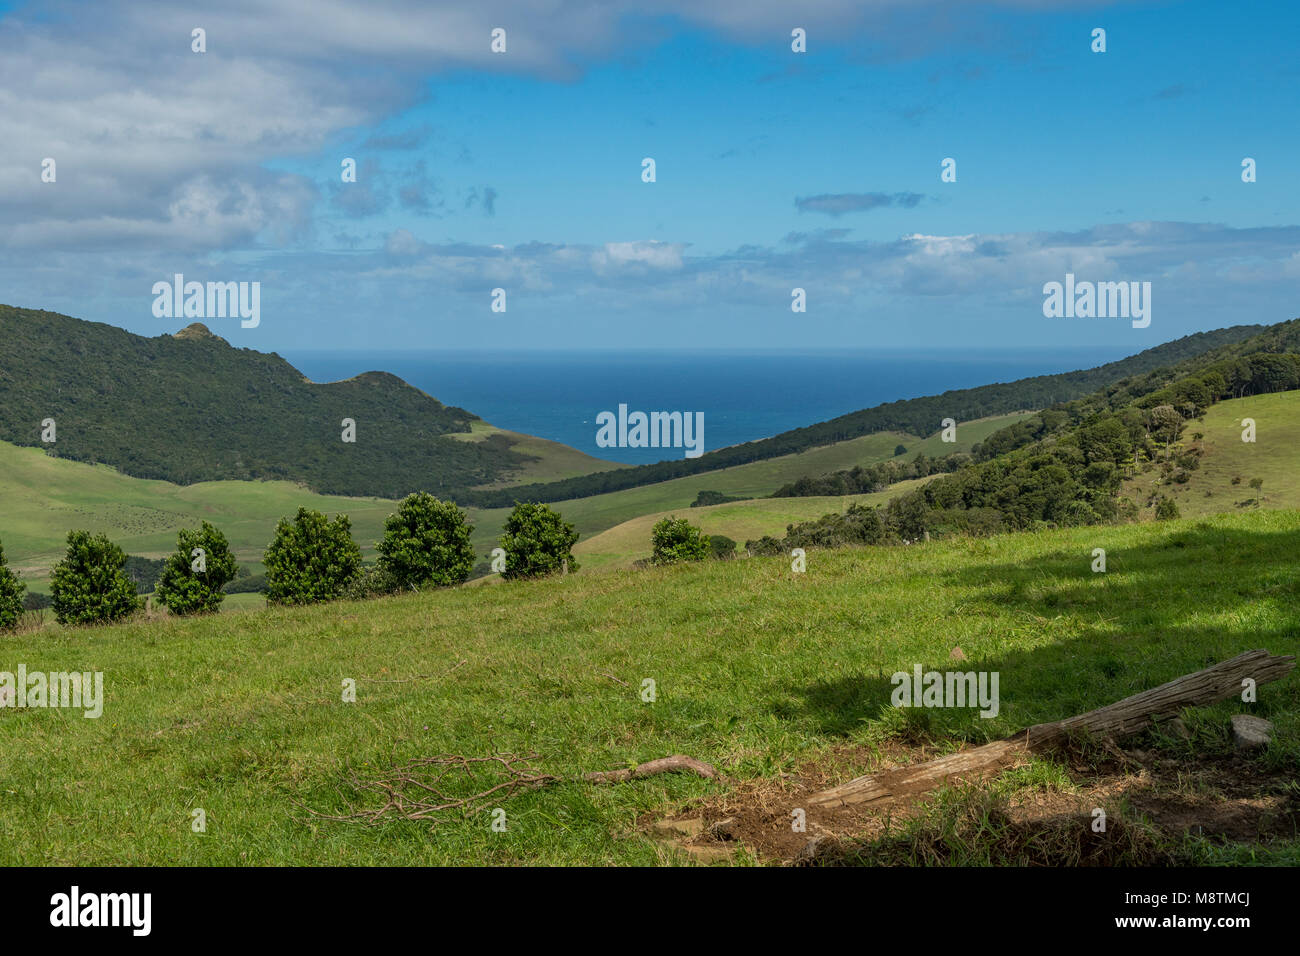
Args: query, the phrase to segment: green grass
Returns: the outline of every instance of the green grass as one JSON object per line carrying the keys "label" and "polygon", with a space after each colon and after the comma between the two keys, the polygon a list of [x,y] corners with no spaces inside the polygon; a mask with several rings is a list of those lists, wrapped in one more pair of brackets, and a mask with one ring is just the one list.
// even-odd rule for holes
{"label": "green grass", "polygon": [[511,450],[530,456],[533,460],[523,469],[495,482],[480,487],[488,489],[540,482],[560,480],[598,472],[614,470],[631,466],[597,458],[561,443],[499,428],[481,420],[471,423],[470,434],[450,433],[448,437],[464,441],[482,441],[495,433],[511,439]]}
{"label": "green grass", "polygon": [[782,538],[788,524],[817,519],[825,514],[843,512],[852,504],[880,505],[929,479],[899,482],[885,492],[845,496],[820,496],[789,498],[762,498],[705,507],[678,509],[637,517],[579,542],[574,552],[585,568],[626,567],[651,554],[651,530],[657,521],[669,515],[684,517],[708,534],[730,536],[742,549],[746,540],[755,540],[765,535]]}
{"label": "green grass", "polygon": [[[709,761],[736,779],[768,778],[844,744],[871,745],[906,728],[889,702],[889,674],[914,664],[944,670],[954,644],[964,648],[967,668],[1000,673],[1001,711],[987,721],[966,710],[926,710],[929,733],[947,744],[996,738],[1029,725],[1086,711],[1252,648],[1295,654],[1300,648],[1300,512],[1262,511],[1209,520],[1067,530],[896,547],[811,552],[802,576],[782,557],[594,574],[355,603],[0,636],[0,669],[103,671],[107,701],[102,718],[91,721],[61,710],[0,710],[0,864],[653,864],[668,860],[663,847],[638,835],[641,814],[668,813],[730,784],[669,775],[605,788],[571,781],[504,800],[508,830],[493,833],[488,815],[368,826],[311,820],[298,803],[331,814],[349,807],[348,768],[365,778],[421,755],[536,751],[538,768],[564,778],[681,752]],[[1229,702],[1205,711],[1216,723],[1245,708],[1276,721],[1276,741],[1259,762],[1269,768],[1294,767],[1300,758],[1300,677],[1262,687],[1258,705]],[[1109,574],[1088,570],[1096,546],[1108,550]],[[637,692],[646,677],[657,683],[658,701],[642,704]],[[191,809],[207,811],[207,833],[190,832]],[[357,679],[357,703],[339,700],[344,678]]]}
{"label": "green grass", "polygon": [[[369,558],[395,503],[387,499],[317,495],[292,482],[205,482],[187,486],[128,477],[111,468],[50,457],[41,450],[0,442],[0,541],[10,562],[36,590],[45,590],[51,567],[63,556],[67,530],[77,528],[106,533],[128,553],[160,558],[175,549],[177,531],[208,519],[225,533],[241,563],[258,563],[278,520],[302,506],[351,516],[354,537]],[[897,443],[917,443],[910,436],[882,434],[711,473],[553,505],[587,537],[643,514],[688,507],[701,489],[714,489],[733,496],[765,496],[785,483],[806,474],[817,474],[890,458]],[[537,467],[560,476],[598,461],[557,443],[531,438],[521,450],[543,456]],[[509,509],[467,510],[475,530],[471,541],[482,558],[495,546]],[[942,446],[948,451],[962,450],[1007,417],[968,424],[958,431],[963,444]]]}
{"label": "green grass", "polygon": [[[1189,421],[1174,454],[1198,444],[1204,447],[1200,467],[1191,472],[1187,483],[1161,482],[1158,470],[1141,475],[1127,483],[1125,493],[1143,505],[1151,493],[1175,498],[1182,516],[1198,516],[1247,508],[1300,508],[1300,455],[1300,390],[1255,396],[1222,402],[1208,409],[1203,422]],[[1253,418],[1256,424],[1256,442],[1242,442],[1242,419]],[[1263,478],[1262,490],[1249,487],[1252,478]],[[1193,440],[1197,431],[1205,435],[1200,443]],[[1239,484],[1232,485],[1233,478],[1240,478]]]}

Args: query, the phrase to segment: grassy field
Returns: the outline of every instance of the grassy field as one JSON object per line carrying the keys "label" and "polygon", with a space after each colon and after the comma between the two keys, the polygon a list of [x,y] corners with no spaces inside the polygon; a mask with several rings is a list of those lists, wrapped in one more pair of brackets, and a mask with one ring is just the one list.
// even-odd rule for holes
{"label": "grassy field", "polygon": [[471,433],[451,433],[448,437],[465,441],[481,441],[494,434],[501,434],[513,440],[512,450],[532,457],[526,468],[502,480],[479,487],[491,489],[529,483],[552,481],[629,467],[625,464],[608,461],[594,457],[561,443],[499,428],[481,421],[471,423]]}
{"label": "grassy field", "polygon": [[[1264,511],[1213,518],[809,554],[807,574],[794,575],[784,557],[574,576],[355,603],[0,636],[0,670],[103,671],[106,701],[102,717],[87,720],[66,710],[0,709],[0,864],[658,864],[684,858],[644,834],[643,817],[673,814],[692,801],[738,800],[813,761],[835,782],[915,755],[918,739],[931,754],[1091,709],[1252,648],[1295,654],[1300,648],[1300,512]],[[348,780],[369,781],[412,759],[447,753],[484,757],[497,752],[535,753],[534,766],[562,782],[491,802],[485,812],[364,825],[316,818],[379,805]],[[1300,758],[1300,677],[1264,686],[1254,706],[1234,701],[1186,714],[1192,741],[1155,737],[1141,745],[1179,767],[1200,759],[1233,761],[1225,727],[1228,714],[1246,709],[1276,721],[1276,741],[1262,756],[1231,763],[1235,780],[1255,773],[1294,772]],[[990,720],[959,709],[904,712],[890,706],[890,673],[915,665],[943,670],[955,645],[964,649],[966,669],[1000,673],[1000,713]],[[581,772],[617,768],[678,752],[715,763],[730,781],[666,775],[607,787],[574,781]],[[1293,833],[1289,839],[1248,853],[1204,838],[1176,835],[1176,844],[1208,861],[1300,862]],[[1070,766],[1039,761],[1012,777],[1018,790],[1043,799],[1072,788]],[[1136,822],[1136,810],[1109,792],[1111,819]],[[1203,782],[1187,769],[1176,792],[1190,800]],[[1088,569],[1097,546],[1108,550],[1108,574]],[[491,806],[506,810],[506,831],[492,830]],[[356,703],[341,701],[343,680],[356,680]],[[195,808],[206,811],[206,833],[190,829]],[[654,703],[639,699],[646,678],[657,683]]]}
{"label": "grassy field", "polygon": [[679,509],[637,517],[579,542],[574,552],[585,568],[628,567],[640,558],[649,558],[651,551],[651,530],[656,522],[669,515],[684,517],[708,534],[730,536],[742,549],[746,540],[759,538],[765,535],[781,538],[788,524],[815,519],[829,513],[843,512],[854,502],[875,507],[929,479],[899,482],[884,492],[863,495],[786,498],[760,498],[706,507]]}
{"label": "grassy field", "polygon": [[[1182,515],[1195,516],[1251,508],[1300,508],[1300,390],[1248,397],[1219,403],[1208,410],[1202,422],[1189,422],[1173,454],[1199,444],[1204,451],[1199,468],[1191,472],[1187,483],[1160,482],[1158,471],[1141,475],[1127,483],[1124,493],[1143,505],[1152,493],[1174,498]],[[1256,424],[1256,442],[1242,442],[1242,419],[1253,418]],[[1249,486],[1253,478],[1264,480],[1259,491]],[[1198,431],[1205,436],[1198,442],[1194,437]]]}
{"label": "grassy field", "polygon": [[[334,514],[349,514],[354,535],[368,559],[395,504],[391,500],[318,495],[290,482],[207,482],[186,486],[128,477],[106,466],[94,466],[46,456],[41,449],[23,448],[0,442],[0,541],[11,564],[35,590],[44,590],[51,567],[62,557],[67,531],[75,527],[106,533],[128,553],[160,558],[174,550],[178,530],[208,519],[224,531],[241,563],[258,563],[279,518],[303,506]],[[552,505],[586,537],[643,514],[688,507],[700,489],[714,489],[733,496],[765,495],[796,478],[890,458],[899,441],[926,447],[909,436],[882,434],[711,473]],[[469,510],[477,553],[485,557],[496,544],[509,509]],[[597,460],[552,442],[531,438],[556,477]],[[950,451],[966,448],[1007,418],[970,423],[958,431],[962,444],[941,446]]]}

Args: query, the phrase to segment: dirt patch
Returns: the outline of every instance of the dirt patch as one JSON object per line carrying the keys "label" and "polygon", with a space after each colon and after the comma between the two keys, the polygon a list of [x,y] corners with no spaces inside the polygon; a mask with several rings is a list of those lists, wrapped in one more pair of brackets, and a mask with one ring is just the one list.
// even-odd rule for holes
{"label": "dirt patch", "polygon": [[[1054,760],[1069,772],[1070,790],[1027,788],[997,802],[975,793],[971,806],[960,808],[989,842],[989,859],[1026,865],[1121,865],[1169,863],[1162,836],[1177,841],[1187,833],[1226,843],[1261,843],[1300,836],[1300,797],[1291,774],[1263,771],[1255,763],[1230,755],[1176,759],[1143,750],[1123,751],[1111,744],[1103,751],[1058,753]],[[646,816],[639,822],[644,831],[665,840],[703,863],[726,859],[742,847],[764,863],[847,862],[896,862],[888,852],[858,852],[889,833],[897,835],[899,824],[925,812],[927,801],[897,803],[888,807],[807,808],[807,797],[862,774],[886,772],[935,757],[935,748],[897,743],[876,750],[860,747],[836,749],[827,759],[810,762],[776,778],[738,782],[727,792],[696,801],[668,820]],[[1106,809],[1108,841],[1089,840],[1096,808]],[[942,852],[928,853],[921,840],[912,839],[907,850],[931,863],[944,863]],[[795,829],[795,810],[803,810],[803,831]]]}

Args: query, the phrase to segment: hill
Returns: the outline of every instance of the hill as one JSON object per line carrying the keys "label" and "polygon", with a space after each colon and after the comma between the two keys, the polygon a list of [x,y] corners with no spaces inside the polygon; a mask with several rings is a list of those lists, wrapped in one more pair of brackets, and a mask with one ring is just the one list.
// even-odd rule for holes
{"label": "hill", "polygon": [[[0,709],[0,863],[7,865],[236,865],[655,864],[683,860],[637,821],[722,807],[746,825],[732,859],[778,861],[794,852],[750,837],[788,829],[789,809],[813,784],[838,782],[1100,706],[1255,647],[1292,655],[1300,650],[1300,513],[1262,511],[1198,521],[1071,529],[917,545],[812,552],[806,574],[793,575],[785,558],[762,558],[461,589],[374,601],[130,624],[5,637],[6,656],[33,671],[101,671],[106,699],[101,719],[79,719],[64,711]],[[1104,807],[1111,822],[1096,863],[1299,863],[1293,769],[1300,757],[1300,674],[1261,688],[1257,705],[1231,701],[1184,714],[1191,740],[1156,732],[1131,743],[1124,765],[1081,756],[1035,759],[990,784],[990,817],[1006,826],[962,831],[930,862],[1016,863],[1061,832],[1087,832],[1091,807]],[[506,810],[507,829],[493,833],[488,812],[366,825],[320,819],[380,805],[356,788],[414,760],[444,753],[477,756],[536,753],[532,765],[562,781],[488,803]],[[987,720],[962,707],[904,712],[890,706],[891,672],[948,668],[953,647],[963,648],[967,669],[1000,674],[1000,712]],[[712,762],[729,780],[668,775],[602,788],[573,778],[677,753]],[[1260,756],[1236,757],[1225,725],[1240,710],[1275,721],[1275,743]],[[895,845],[876,838],[884,821],[867,810],[859,818],[809,816],[809,826],[863,839],[868,860]],[[1111,555],[1108,574],[1088,570],[1097,547]],[[195,808],[207,811],[206,833],[190,831]],[[356,681],[356,703],[340,700],[345,677]],[[639,697],[646,679],[656,682],[653,704]]]}
{"label": "hill", "polygon": [[[561,446],[540,447],[510,433],[482,431],[482,421],[466,410],[445,405],[387,372],[368,372],[343,382],[313,384],[279,355],[234,348],[197,322],[175,334],[145,338],[108,325],[84,321],[54,313],[0,306],[0,440],[36,447],[75,461],[109,464],[128,475],[185,485],[212,480],[285,480],[307,484],[318,493],[399,497],[417,489],[444,494],[455,488],[574,475],[616,466],[572,451],[560,462],[550,461]],[[42,421],[56,421],[55,443],[42,443]],[[342,441],[344,418],[355,421],[355,444]]]}
{"label": "hill", "polygon": [[[1176,461],[1193,449],[1199,455],[1197,468],[1189,471],[1178,469],[1174,474],[1186,476],[1184,481],[1155,472],[1138,475],[1126,481],[1123,493],[1142,504],[1160,496],[1173,498],[1183,516],[1198,516],[1247,508],[1300,508],[1300,400],[1300,391],[1293,390],[1224,401],[1209,408],[1201,420],[1190,422],[1170,453]],[[1244,443],[1242,421],[1248,417],[1256,422],[1256,441]],[[1254,479],[1263,481],[1260,488],[1251,487]]]}
{"label": "hill", "polygon": [[1168,380],[1188,374],[1214,358],[1262,350],[1282,351],[1292,340],[1300,341],[1300,320],[1273,326],[1240,326],[1192,335],[1095,368],[945,392],[940,395],[891,402],[763,439],[711,451],[697,458],[662,462],[553,482],[518,487],[508,492],[473,491],[459,494],[458,501],[485,508],[506,506],[516,497],[548,502],[598,495],[795,453],[867,435],[891,431],[927,436],[937,430],[945,417],[964,422],[1054,406],[1112,388],[1155,389]]}

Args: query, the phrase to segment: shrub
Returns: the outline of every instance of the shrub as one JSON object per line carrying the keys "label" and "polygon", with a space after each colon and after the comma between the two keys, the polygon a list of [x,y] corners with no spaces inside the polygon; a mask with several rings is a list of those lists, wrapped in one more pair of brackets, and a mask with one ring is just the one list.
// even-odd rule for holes
{"label": "shrub", "polygon": [[425,492],[408,495],[400,504],[397,511],[388,517],[383,538],[377,545],[380,565],[395,586],[394,590],[461,584],[468,578],[475,561],[475,552],[469,541],[473,527],[467,524],[465,513],[452,502],[443,502]]}
{"label": "shrub", "polygon": [[767,534],[756,540],[746,540],[745,549],[753,556],[772,556],[785,553],[782,541]]}
{"label": "shrub", "polygon": [[318,511],[300,508],[293,519],[283,518],[278,522],[274,538],[264,553],[263,560],[267,573],[267,601],[278,604],[304,604],[336,599],[361,568],[361,551],[351,536],[349,516],[341,515],[331,521]]}
{"label": "shrub", "polygon": [[902,444],[898,444],[894,450],[894,456],[896,457],[901,455],[906,454],[907,450],[906,446]]}
{"label": "shrub", "polygon": [[132,580],[135,587],[135,593],[142,595],[152,593],[155,589],[158,581],[166,565],[166,559],[155,559],[134,555],[128,555],[124,567],[125,574]]}
{"label": "shrub", "polygon": [[155,589],[157,600],[175,614],[210,613],[218,610],[224,597],[223,588],[235,578],[238,566],[223,533],[205,520],[199,529],[183,529],[178,534],[177,551],[168,557]]}
{"label": "shrub", "polygon": [[728,496],[720,492],[709,490],[702,490],[697,493],[697,497],[690,507],[694,508],[736,502],[746,499]]}
{"label": "shrub", "polygon": [[572,555],[572,549],[579,537],[572,524],[564,521],[560,515],[546,505],[535,503],[516,503],[504,526],[500,544],[507,554],[503,577],[507,579],[528,578],[555,573],[563,568],[570,572],[578,570],[579,565]]}
{"label": "shrub", "polygon": [[92,536],[87,530],[73,530],[67,536],[68,547],[65,557],[54,567],[50,587],[52,607],[60,624],[84,624],[108,622],[120,619],[137,610],[141,605],[134,583],[125,571],[126,554],[103,534]]}
{"label": "shrub", "polygon": [[709,538],[685,519],[669,516],[659,521],[652,529],[652,563],[659,565],[700,560],[708,556],[710,552]]}
{"label": "shrub", "polygon": [[1163,497],[1157,505],[1155,511],[1155,516],[1157,520],[1166,520],[1179,518],[1180,513],[1177,505],[1173,498]]}
{"label": "shrub", "polygon": [[266,573],[256,574],[246,573],[237,576],[234,580],[226,584],[223,589],[225,594],[248,593],[265,593],[268,587]]}
{"label": "shrub", "polygon": [[737,544],[733,539],[723,535],[710,535],[708,540],[711,554],[715,559],[729,559],[734,558]]}
{"label": "shrub", "polygon": [[36,611],[45,609],[51,607],[51,600],[49,595],[37,592],[27,592],[23,599],[23,610],[28,611]]}
{"label": "shrub", "polygon": [[24,596],[25,586],[7,565],[2,546],[0,546],[0,630],[11,629],[17,625],[25,608]]}
{"label": "shrub", "polygon": [[1249,486],[1253,489],[1259,490],[1262,489],[1263,479],[1258,477],[1250,479]]}
{"label": "shrub", "polygon": [[351,600],[366,600],[393,594],[406,589],[391,569],[381,564],[363,566],[343,590],[343,598]]}

